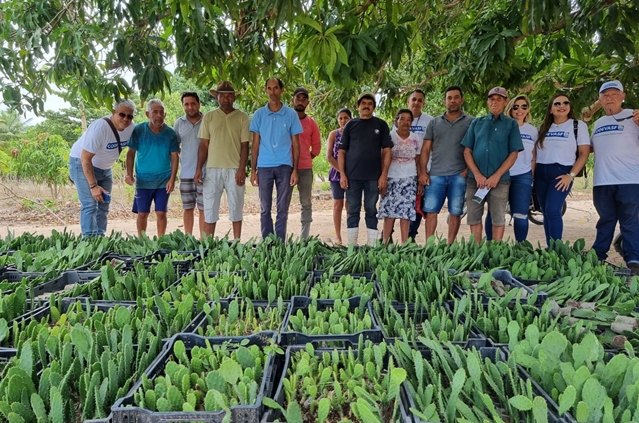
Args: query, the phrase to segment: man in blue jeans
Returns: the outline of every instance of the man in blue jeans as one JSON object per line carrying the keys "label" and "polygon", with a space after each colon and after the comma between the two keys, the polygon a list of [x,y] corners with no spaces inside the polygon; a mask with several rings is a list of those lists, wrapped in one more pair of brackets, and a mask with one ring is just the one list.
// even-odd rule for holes
{"label": "man in blue jeans", "polygon": [[378,233],[377,226],[378,222],[376,205],[380,194],[385,196],[387,185],[387,177],[391,159],[391,149],[393,145],[387,123],[381,119],[372,115],[377,104],[373,93],[363,93],[358,98],[357,105],[360,116],[348,122],[345,127],[342,135],[338,157],[338,161],[340,173],[340,185],[344,189],[348,208],[347,227],[348,243],[356,245],[358,241],[360,213],[362,202],[362,192],[364,196],[365,219],[368,235],[368,245],[375,245]]}
{"label": "man in blue jeans", "polygon": [[[259,187],[259,194],[261,206],[261,231],[263,239],[274,232],[278,238],[286,241],[288,213],[293,188],[298,182],[298,165],[300,152],[299,135],[303,130],[298,115],[292,108],[288,107],[281,102],[281,97],[284,90],[284,83],[278,78],[271,78],[266,81],[266,92],[269,97],[269,101],[266,105],[255,112],[249,128],[253,135],[251,171],[251,185]],[[276,199],[277,214],[274,228],[271,214],[273,189],[274,184],[277,192]]]}
{"label": "man in blue jeans", "polygon": [[[426,239],[435,234],[437,223],[437,218],[446,198],[448,201],[448,210],[450,215],[447,240],[449,244],[454,242],[460,226],[464,205],[464,200],[468,170],[464,157],[464,147],[460,144],[474,117],[465,114],[462,109],[464,101],[462,89],[457,86],[452,86],[446,89],[444,103],[447,110],[444,114],[433,119],[427,127],[420,157],[419,175],[419,183],[425,187],[424,198],[422,208],[426,215]],[[427,166],[430,158],[432,158],[431,168],[429,173]]]}
{"label": "man in blue jeans", "polygon": [[593,203],[600,217],[596,226],[597,232],[593,248],[601,260],[605,260],[613,238],[617,222],[619,223],[623,244],[624,259],[633,276],[639,274],[639,111],[622,108],[625,97],[623,85],[617,80],[604,83],[599,90],[599,100],[607,114],[596,121],[590,141],[594,151],[594,174]]}
{"label": "man in blue jeans", "polygon": [[[105,235],[108,221],[109,203],[103,195],[110,195],[113,186],[112,167],[119,157],[122,149],[126,147],[135,126],[133,122],[135,111],[135,104],[129,100],[123,100],[115,104],[112,115],[96,120],[90,124],[87,130],[74,144],[71,150],[69,160],[69,174],[76,187],[81,204],[80,219],[81,232],[83,236]],[[116,136],[116,130],[119,138],[119,146]]]}

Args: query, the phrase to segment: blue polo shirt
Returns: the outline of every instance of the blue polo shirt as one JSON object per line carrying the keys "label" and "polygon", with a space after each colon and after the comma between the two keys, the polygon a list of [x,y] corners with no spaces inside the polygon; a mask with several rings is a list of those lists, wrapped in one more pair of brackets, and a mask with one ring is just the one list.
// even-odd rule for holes
{"label": "blue polo shirt", "polygon": [[268,104],[256,111],[250,124],[249,131],[260,134],[260,141],[257,167],[275,167],[283,165],[293,166],[292,149],[292,136],[302,133],[303,131],[298,115],[293,109],[283,104],[278,112],[273,112],[269,109]]}
{"label": "blue polo shirt", "polygon": [[[461,142],[462,145],[472,150],[473,159],[482,174],[487,178],[494,174],[506,159],[510,153],[524,149],[517,121],[501,113],[496,119],[490,114],[484,117],[474,119]],[[510,180],[510,172],[505,172],[499,180]],[[468,175],[473,178],[472,172]]]}

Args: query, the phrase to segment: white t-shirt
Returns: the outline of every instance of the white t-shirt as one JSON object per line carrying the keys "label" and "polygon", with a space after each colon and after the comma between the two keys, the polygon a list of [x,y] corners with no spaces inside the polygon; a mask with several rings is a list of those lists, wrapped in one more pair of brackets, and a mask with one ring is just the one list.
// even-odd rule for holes
{"label": "white t-shirt", "polygon": [[[102,169],[110,169],[119,157],[119,153],[116,139],[110,126],[102,117],[91,123],[84,134],[73,144],[69,157],[81,158],[82,149],[94,154],[91,162],[95,168]],[[126,148],[132,133],[136,125],[132,121],[129,126],[122,131],[118,131],[120,138],[120,145],[122,149]]]}
{"label": "white t-shirt", "polygon": [[510,169],[510,175],[513,176],[520,175],[531,171],[531,166],[534,146],[538,136],[538,131],[535,127],[528,123],[524,123],[524,125],[519,127],[524,150],[519,152],[516,162]]}
{"label": "white t-shirt", "polygon": [[[594,151],[594,186],[629,184],[639,184],[639,128],[631,118],[618,122],[611,116],[604,116],[596,121],[591,141]],[[618,119],[633,115],[633,109],[625,109],[614,116]]]}
{"label": "white t-shirt", "polygon": [[394,128],[390,133],[393,144],[391,151],[392,158],[388,174],[388,178],[409,178],[417,175],[417,171],[415,157],[419,155],[420,151],[419,147],[420,139],[423,144],[423,138],[411,131],[406,139],[402,139],[397,133]]}
{"label": "white t-shirt", "polygon": [[[420,153],[422,148],[422,147],[428,125],[433,118],[433,117],[427,114],[423,113],[418,117],[413,118],[412,124],[410,128],[410,132],[416,134],[419,139],[419,143],[418,147]],[[427,165],[427,169],[430,170],[431,166],[432,158],[431,154]],[[396,130],[397,128],[394,124],[392,129]]]}
{"label": "white t-shirt", "polygon": [[569,119],[560,125],[552,124],[547,133],[543,142],[543,148],[537,148],[537,154],[536,163],[545,164],[551,164],[556,163],[567,166],[573,166],[576,160],[577,145],[590,145],[589,134],[587,125],[582,121],[578,121],[578,140],[575,141],[573,119]]}

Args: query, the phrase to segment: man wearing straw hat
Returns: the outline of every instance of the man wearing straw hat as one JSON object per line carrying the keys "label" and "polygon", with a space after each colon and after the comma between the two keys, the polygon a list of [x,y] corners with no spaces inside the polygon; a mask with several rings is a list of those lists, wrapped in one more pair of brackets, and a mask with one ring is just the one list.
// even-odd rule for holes
{"label": "man wearing straw hat", "polygon": [[[199,133],[200,142],[195,177],[196,184],[203,185],[203,193],[205,226],[204,231],[206,235],[214,236],[216,224],[219,219],[219,213],[222,190],[226,191],[229,214],[229,218],[232,223],[234,238],[239,239],[241,235],[245,189],[246,169],[248,158],[250,136],[248,115],[244,112],[234,108],[234,102],[239,91],[235,91],[230,81],[221,81],[215,90],[210,90],[217,100],[219,107],[205,114],[202,120]],[[202,169],[206,162],[206,173],[202,175]]]}

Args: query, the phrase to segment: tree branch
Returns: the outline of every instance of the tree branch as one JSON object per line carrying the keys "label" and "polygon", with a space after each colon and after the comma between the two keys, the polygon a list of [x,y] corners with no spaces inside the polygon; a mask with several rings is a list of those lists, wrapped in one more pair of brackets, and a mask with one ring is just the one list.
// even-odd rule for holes
{"label": "tree branch", "polygon": [[355,15],[359,15],[363,13],[371,6],[377,3],[378,0],[368,0],[365,4],[360,7],[355,13]]}
{"label": "tree branch", "polygon": [[7,191],[13,195],[13,196],[22,200],[30,201],[39,205],[43,207],[52,215],[57,219],[64,225],[67,223],[63,220],[56,214],[45,204],[40,200],[34,200],[21,196],[17,194],[6,185],[0,181],[0,185]]}
{"label": "tree branch", "polygon": [[428,83],[432,80],[440,76],[448,74],[450,70],[446,69],[441,71],[436,72],[431,75],[423,80],[415,84],[410,85],[401,87],[398,92],[394,97],[395,98],[404,93],[423,86]]}

